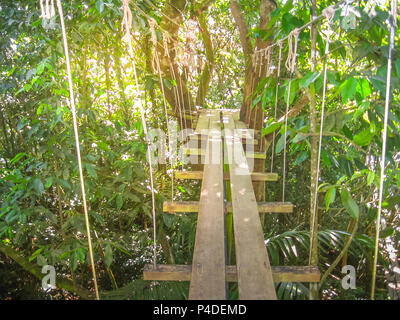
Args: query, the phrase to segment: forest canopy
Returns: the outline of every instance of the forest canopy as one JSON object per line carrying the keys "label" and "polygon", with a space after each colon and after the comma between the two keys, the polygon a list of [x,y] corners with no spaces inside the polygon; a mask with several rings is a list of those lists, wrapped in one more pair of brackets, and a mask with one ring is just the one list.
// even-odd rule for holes
{"label": "forest canopy", "polygon": [[[75,103],[88,216],[97,282],[101,299],[188,299],[188,282],[155,282],[143,280],[143,266],[153,261],[153,214],[152,191],[155,197],[156,259],[159,264],[191,264],[196,233],[196,215],[163,213],[163,202],[169,200],[198,201],[202,181],[174,179],[174,171],[190,167],[179,161],[148,165],[146,130],[161,130],[170,140],[173,123],[180,130],[194,130],[198,112],[205,109],[236,109],[247,127],[255,130],[258,141],[255,151],[265,157],[255,160],[255,172],[275,172],[286,180],[253,183],[257,201],[289,201],[295,205],[294,213],[285,215],[261,214],[265,243],[272,266],[317,266],[322,274],[319,284],[275,282],[278,299],[371,299],[371,291],[377,299],[399,299],[400,187],[400,90],[399,31],[395,33],[391,47],[390,34],[397,24],[397,1],[265,0],[136,0],[107,0],[61,1],[68,45],[74,97],[70,90],[60,18],[55,1],[23,0],[1,0],[0,10],[0,299],[94,299],[95,293],[77,157],[71,97]],[[42,266],[55,266],[57,289],[42,290]],[[355,286],[342,286],[344,266],[353,266],[356,275]],[[231,299],[238,299],[238,285],[231,283],[228,290]],[[387,91],[390,99],[386,133],[384,137]],[[178,139],[177,146],[183,149],[184,141]],[[168,140],[162,145],[168,155]],[[228,261],[233,264],[235,257],[231,254]]]}

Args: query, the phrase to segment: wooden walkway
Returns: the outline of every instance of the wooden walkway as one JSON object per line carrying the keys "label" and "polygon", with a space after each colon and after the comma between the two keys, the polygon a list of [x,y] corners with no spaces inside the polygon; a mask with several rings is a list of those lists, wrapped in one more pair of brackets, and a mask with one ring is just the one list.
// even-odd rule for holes
{"label": "wooden walkway", "polygon": [[[263,156],[255,157],[255,153],[245,153],[243,144],[252,145],[258,144],[253,133],[239,120],[237,112],[222,110],[204,110],[200,113],[196,126],[196,134],[191,139],[205,139],[205,149],[189,150],[189,154],[201,155],[204,166],[204,171],[187,172],[183,171],[175,173],[177,179],[193,179],[202,180],[200,201],[172,202],[164,202],[163,211],[173,213],[178,212],[197,213],[198,217],[192,266],[182,265],[146,265],[144,271],[144,280],[171,281],[190,281],[189,300],[216,300],[227,299],[227,282],[238,282],[239,300],[276,300],[276,295],[274,282],[318,282],[320,277],[318,267],[271,267],[264,239],[259,213],[293,213],[293,205],[289,203],[257,203],[251,181],[277,181],[278,174],[252,172],[249,161]],[[225,225],[225,212],[232,212],[235,244],[236,266],[227,265],[226,260]],[[230,183],[232,202],[225,202],[224,180]],[[224,159],[229,165],[229,172],[224,172]]]}

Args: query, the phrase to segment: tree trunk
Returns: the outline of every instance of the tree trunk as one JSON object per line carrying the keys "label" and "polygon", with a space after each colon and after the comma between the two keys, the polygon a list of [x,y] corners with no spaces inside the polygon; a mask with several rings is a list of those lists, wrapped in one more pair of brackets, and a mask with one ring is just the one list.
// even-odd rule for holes
{"label": "tree trunk", "polygon": [[[253,109],[251,108],[252,102],[251,95],[261,79],[265,76],[266,69],[261,66],[261,70],[256,70],[256,66],[253,65],[252,56],[255,50],[259,50],[267,47],[271,43],[263,41],[259,38],[257,39],[255,49],[252,45],[248,36],[249,29],[240,8],[240,3],[236,0],[231,0],[230,5],[231,11],[239,30],[242,48],[245,58],[245,81],[243,99],[240,114],[240,119],[246,123],[248,127],[257,131],[262,131],[264,120],[264,111],[261,104],[257,104]],[[275,1],[269,0],[262,0],[260,4],[260,21],[259,26],[260,30],[267,30],[270,19],[271,12],[276,9],[276,5]],[[253,182],[253,186],[257,201],[265,201],[265,182]],[[255,159],[254,168],[254,172],[265,172],[265,160]],[[266,152],[267,148],[264,139],[260,139],[260,143],[257,147],[259,151]]]}

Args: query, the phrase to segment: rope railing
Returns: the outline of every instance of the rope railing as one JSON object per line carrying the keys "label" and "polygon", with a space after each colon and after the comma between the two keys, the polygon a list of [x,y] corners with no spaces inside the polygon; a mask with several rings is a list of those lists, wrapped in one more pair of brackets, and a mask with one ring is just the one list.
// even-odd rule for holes
{"label": "rope railing", "polygon": [[73,126],[74,132],[78,166],[83,205],[86,229],[88,241],[89,254],[90,258],[91,268],[93,277],[96,299],[99,300],[99,293],[96,273],[94,261],[94,257],[91,237],[89,217],[88,213],[86,197],[85,186],[80,149],[78,127],[77,120],[75,103],[74,98],[74,94],[69,54],[67,37],[62,8],[61,0],[56,0],[59,14],[60,18],[64,49],[67,73],[69,89],[69,94],[72,117],[73,117]]}

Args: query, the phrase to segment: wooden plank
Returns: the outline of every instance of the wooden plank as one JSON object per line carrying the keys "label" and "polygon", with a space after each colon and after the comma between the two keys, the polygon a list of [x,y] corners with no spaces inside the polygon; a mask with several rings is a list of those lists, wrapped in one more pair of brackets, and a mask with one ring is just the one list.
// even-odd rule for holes
{"label": "wooden plank", "polygon": [[[200,204],[199,201],[167,201],[163,203],[163,211],[170,213],[184,212],[191,213],[195,213],[199,212],[199,208]],[[257,208],[259,213],[293,213],[293,204],[286,202],[257,202]],[[232,212],[232,203],[228,202],[226,205],[228,212]]]}
{"label": "wooden plank", "polygon": [[202,111],[200,114],[197,122],[195,131],[199,134],[204,134],[204,130],[208,130],[209,126],[209,122],[210,116],[209,112],[205,111]]}
{"label": "wooden plank", "polygon": [[235,120],[234,123],[235,121],[235,128],[240,129],[248,129],[246,124],[244,122]]}
{"label": "wooden plank", "polygon": [[[204,149],[198,148],[184,148],[184,153],[188,155],[193,155],[204,156],[206,152]],[[262,159],[266,159],[266,154],[263,152],[246,151],[246,156],[247,158]]]}
{"label": "wooden plank", "polygon": [[[244,136],[242,138],[242,142],[243,144],[254,145],[258,145],[258,140],[254,139],[249,139],[245,133]],[[195,133],[194,133],[190,135],[189,134],[189,138],[193,140],[200,140],[207,139],[207,136]]]}
{"label": "wooden plank", "polygon": [[250,140],[255,138],[255,130],[251,130],[247,128],[247,126],[244,122],[240,121],[234,121],[235,127],[235,128],[238,132],[240,137],[240,133],[242,135],[242,139]]}
{"label": "wooden plank", "polygon": [[[203,177],[203,171],[175,171],[175,178],[180,179],[184,179],[201,180]],[[253,172],[252,171],[251,176],[252,181],[277,181],[278,179],[278,174],[276,173],[269,173]],[[224,180],[229,180],[229,173],[225,171],[224,176]]]}
{"label": "wooden plank", "polygon": [[221,110],[223,113],[230,114],[236,122],[236,120],[239,121],[240,119],[240,109],[223,109]]}
{"label": "wooden plank", "polygon": [[210,160],[204,167],[204,173],[199,204],[199,211],[197,223],[195,243],[193,258],[193,265],[189,293],[189,300],[226,300],[225,261],[225,250],[224,227],[225,214],[224,213],[224,194],[223,175],[222,152],[222,140],[220,126],[220,118],[219,113],[213,112],[210,118],[210,128],[206,150],[206,158]]}
{"label": "wooden plank", "polygon": [[[144,280],[163,281],[190,281],[192,273],[192,265],[157,265],[156,269],[151,263],[144,266],[143,276]],[[320,272],[318,267],[308,266],[271,266],[273,281],[276,282],[320,282]],[[226,281],[231,282],[237,282],[237,266],[226,265]]]}
{"label": "wooden plank", "polygon": [[229,161],[230,181],[232,198],[233,214],[238,281],[239,298],[242,300],[276,300],[277,298],[267,251],[264,242],[264,236],[261,224],[254,192],[247,162],[240,139],[233,129],[235,128],[234,121],[232,116],[223,114],[223,121],[226,129],[230,129],[232,134],[230,137],[225,129],[225,142]]}

